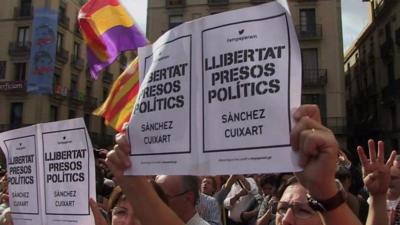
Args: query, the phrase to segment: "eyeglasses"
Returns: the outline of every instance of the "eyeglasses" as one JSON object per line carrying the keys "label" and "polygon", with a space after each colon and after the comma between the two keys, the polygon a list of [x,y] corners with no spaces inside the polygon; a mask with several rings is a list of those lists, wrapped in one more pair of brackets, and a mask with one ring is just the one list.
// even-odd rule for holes
{"label": "eyeglasses", "polygon": [[189,192],[189,190],[185,190],[187,191],[184,191],[175,195],[171,195],[173,196],[166,194],[165,195],[168,199],[169,200],[182,196],[187,193]]}
{"label": "eyeglasses", "polygon": [[287,202],[279,202],[277,208],[277,213],[282,216],[284,216],[290,208],[292,209],[295,216],[296,217],[302,219],[307,219],[317,213],[307,204],[305,203],[295,203],[291,204]]}
{"label": "eyeglasses", "polygon": [[113,208],[112,211],[112,216],[127,217],[128,213],[128,209],[124,207],[119,207],[117,206]]}

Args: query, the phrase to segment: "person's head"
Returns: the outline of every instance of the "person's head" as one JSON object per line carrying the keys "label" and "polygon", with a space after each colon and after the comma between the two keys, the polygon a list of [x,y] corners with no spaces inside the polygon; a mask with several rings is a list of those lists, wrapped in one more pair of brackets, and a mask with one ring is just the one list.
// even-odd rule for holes
{"label": "person's head", "polygon": [[350,185],[351,187],[352,179],[352,178],[350,170],[345,167],[346,166],[340,165],[338,166],[337,167],[335,177],[340,181],[343,186],[343,188],[347,191],[349,191]]}
{"label": "person's head", "polygon": [[163,191],[168,201],[168,205],[178,216],[185,223],[191,219],[196,212],[195,206],[198,200],[199,196],[198,185],[198,181],[197,177],[193,176],[172,176],[162,175],[157,177],[155,181]]}
{"label": "person's head", "polygon": [[393,165],[390,169],[390,175],[391,177],[388,191],[389,197],[393,198],[394,197],[396,198],[400,196],[400,167],[396,165]]}
{"label": "person's head", "polygon": [[277,181],[278,177],[276,175],[272,174],[267,174],[269,175],[265,175],[261,176],[259,183],[260,187],[261,187],[262,191],[265,196],[270,195],[274,195],[276,189]]}
{"label": "person's head", "polygon": [[207,176],[203,178],[201,182],[201,188],[200,188],[202,193],[207,195],[211,196],[216,192],[217,188],[217,184],[215,178],[211,176]]}
{"label": "person's head", "polygon": [[299,183],[295,177],[288,180],[287,184],[280,187],[279,196],[279,202],[277,207],[277,211],[275,225],[323,225],[322,220],[319,214],[312,209],[308,204],[307,197],[307,190]]}
{"label": "person's head", "polygon": [[139,220],[135,217],[133,209],[131,205],[126,198],[126,197],[122,192],[121,188],[119,186],[115,187],[110,197],[109,204],[109,208],[111,208],[111,224],[114,225],[140,225],[140,224]]}

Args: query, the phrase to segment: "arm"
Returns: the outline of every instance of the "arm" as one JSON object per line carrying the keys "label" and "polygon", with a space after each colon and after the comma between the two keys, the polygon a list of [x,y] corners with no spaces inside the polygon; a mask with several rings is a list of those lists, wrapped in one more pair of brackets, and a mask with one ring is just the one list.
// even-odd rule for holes
{"label": "arm", "polygon": [[272,217],[272,213],[271,209],[268,209],[265,214],[264,214],[260,217],[257,219],[256,224],[257,225],[268,225]]}
{"label": "arm", "polygon": [[357,149],[358,155],[362,166],[363,172],[363,177],[364,183],[370,195],[370,200],[368,215],[366,225],[376,225],[389,224],[388,218],[386,210],[386,193],[389,187],[390,179],[390,168],[392,165],[396,155],[395,151],[392,152],[386,164],[384,162],[384,143],[381,141],[378,142],[378,154],[376,154],[375,148],[375,144],[373,140],[369,140],[368,142],[369,154],[370,158],[369,161],[365,154],[364,150],[360,145]]}
{"label": "arm", "polygon": [[[291,132],[291,144],[294,151],[298,152],[299,156],[299,165],[303,168],[303,172],[295,173],[299,181],[309,192],[312,197],[319,200],[326,200],[336,195],[338,191],[335,181],[336,162],[339,148],[336,140],[331,130],[321,125],[319,109],[316,105],[304,105],[299,107],[293,116],[296,123]],[[361,224],[357,217],[353,214],[350,208],[346,204],[342,204],[335,208],[322,214],[324,224],[329,225],[354,225]]]}
{"label": "arm", "polygon": [[114,175],[116,181],[121,187],[128,200],[132,206],[135,213],[143,225],[165,224],[166,225],[185,225],[177,216],[159,197],[151,185],[144,176],[129,176],[123,175],[124,171],[130,167],[131,163],[129,159],[129,155],[130,147],[128,143],[126,135],[122,134],[116,134],[116,141],[117,145],[107,155],[106,163]]}

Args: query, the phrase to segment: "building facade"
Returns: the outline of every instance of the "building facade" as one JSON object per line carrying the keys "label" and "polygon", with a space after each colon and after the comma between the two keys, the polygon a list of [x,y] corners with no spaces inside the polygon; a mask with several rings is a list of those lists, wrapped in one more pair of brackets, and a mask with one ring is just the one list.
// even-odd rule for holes
{"label": "building facade", "polygon": [[358,145],[367,143],[367,140],[371,138],[385,141],[386,150],[399,149],[400,129],[399,113],[400,99],[400,13],[400,2],[387,0],[372,0],[364,4],[369,4],[369,23],[354,43],[345,54],[344,64],[346,93],[346,107],[348,119],[348,128],[350,132],[349,143],[354,148]]}
{"label": "building facade", "polygon": [[[337,0],[288,0],[290,9],[300,43],[302,55],[303,73],[303,84],[302,103],[308,103],[319,104],[324,123],[333,130],[342,144],[346,143],[345,128],[346,123],[345,117],[344,80],[342,62],[343,64],[341,9],[341,3]],[[252,6],[262,3],[268,2],[268,0],[149,0],[148,6],[147,35],[150,41],[154,41],[167,30],[184,22],[212,14],[218,13],[229,10]]]}
{"label": "building facade", "polygon": [[[8,0],[1,3],[0,12],[0,59],[0,132],[32,124],[53,121],[57,121],[72,118],[83,117],[85,121],[93,143],[95,147],[107,147],[113,143],[113,130],[105,126],[101,118],[92,115],[92,111],[103,102],[107,96],[113,81],[121,72],[126,64],[127,60],[126,56],[120,57],[120,62],[116,62],[95,81],[90,78],[87,68],[86,49],[77,24],[77,17],[80,7],[86,2],[83,0]],[[26,81],[29,74],[32,32],[32,24],[35,9],[46,7],[58,12],[58,24],[55,63],[53,82],[53,94],[34,94],[26,92]]]}

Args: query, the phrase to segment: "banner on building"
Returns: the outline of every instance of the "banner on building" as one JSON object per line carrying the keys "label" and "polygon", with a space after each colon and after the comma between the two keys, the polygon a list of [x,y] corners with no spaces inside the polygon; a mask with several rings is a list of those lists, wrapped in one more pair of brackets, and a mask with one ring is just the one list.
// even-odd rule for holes
{"label": "banner on building", "polygon": [[239,174],[299,171],[295,154],[290,147],[290,133],[293,122],[291,115],[292,110],[300,105],[301,91],[301,62],[299,45],[290,14],[278,1],[262,5],[218,14],[185,23],[165,33],[151,46],[147,46],[139,49],[140,89],[128,131],[129,139],[132,144],[131,154],[132,168],[127,174],[146,175],[161,174],[192,174],[196,175],[219,174]]}
{"label": "banner on building", "polygon": [[95,198],[95,174],[93,150],[83,119],[82,118],[36,125],[6,132],[0,134],[0,146],[3,150],[7,160],[10,204],[14,225],[43,224],[77,225],[84,224],[95,224],[89,206],[88,198]]}
{"label": "banner on building", "polygon": [[28,80],[27,89],[28,92],[44,94],[51,94],[53,91],[53,76],[55,68],[57,35],[58,21],[58,13],[46,8],[42,8],[40,9],[35,9],[32,30],[33,30],[32,37],[32,45],[31,50],[29,72],[27,80]]}

